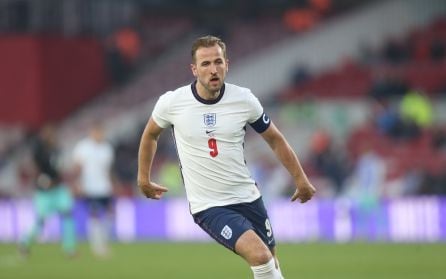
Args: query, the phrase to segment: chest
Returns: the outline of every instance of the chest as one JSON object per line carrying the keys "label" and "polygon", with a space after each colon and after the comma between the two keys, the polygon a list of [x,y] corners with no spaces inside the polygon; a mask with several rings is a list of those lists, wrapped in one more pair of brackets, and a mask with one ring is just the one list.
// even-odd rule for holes
{"label": "chest", "polygon": [[175,131],[181,135],[185,139],[196,140],[212,138],[227,142],[238,141],[245,135],[245,128],[247,124],[247,113],[241,108],[234,104],[218,104],[214,105],[192,104],[192,105],[180,108],[176,108],[173,112],[173,122]]}
{"label": "chest", "polygon": [[81,152],[81,156],[80,156],[82,161],[85,166],[87,165],[99,167],[100,166],[106,166],[110,164],[112,159],[112,155],[108,147],[103,145],[87,145],[82,148]]}

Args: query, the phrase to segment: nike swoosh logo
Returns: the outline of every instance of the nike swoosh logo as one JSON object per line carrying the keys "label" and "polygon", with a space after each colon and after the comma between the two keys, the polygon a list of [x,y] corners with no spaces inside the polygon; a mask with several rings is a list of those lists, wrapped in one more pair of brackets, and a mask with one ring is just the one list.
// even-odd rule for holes
{"label": "nike swoosh logo", "polygon": [[217,130],[206,130],[206,134],[209,134],[216,131]]}

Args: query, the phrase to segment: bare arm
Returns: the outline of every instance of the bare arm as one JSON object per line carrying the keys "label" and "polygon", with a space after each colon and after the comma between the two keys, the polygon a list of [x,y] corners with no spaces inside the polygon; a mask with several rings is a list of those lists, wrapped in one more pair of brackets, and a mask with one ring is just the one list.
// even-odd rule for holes
{"label": "bare arm", "polygon": [[151,172],[152,164],[157,148],[157,142],[160,135],[163,129],[156,124],[154,120],[150,118],[144,130],[140,143],[138,155],[138,173],[137,180],[138,186],[143,193],[147,198],[157,199],[161,198],[163,193],[167,192],[167,188],[161,186],[151,181]]}
{"label": "bare arm", "polygon": [[310,183],[299,161],[297,156],[285,138],[272,122],[270,126],[266,131],[261,134],[262,136],[272,149],[276,156],[289,172],[293,178],[296,186],[296,190],[291,199],[293,201],[300,198],[301,204],[311,199],[316,191],[315,187]]}

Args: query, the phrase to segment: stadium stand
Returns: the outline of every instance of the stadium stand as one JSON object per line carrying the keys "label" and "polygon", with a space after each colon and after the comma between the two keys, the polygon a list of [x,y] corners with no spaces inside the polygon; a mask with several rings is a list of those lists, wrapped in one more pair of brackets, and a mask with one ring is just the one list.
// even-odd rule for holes
{"label": "stadium stand", "polygon": [[[380,155],[389,155],[388,161],[395,165],[388,174],[389,178],[397,177],[419,164],[437,170],[442,162],[434,163],[430,158],[433,150],[429,148],[433,132],[424,130],[416,141],[403,144],[397,149],[392,141],[381,134],[370,122],[370,117],[373,113],[373,105],[367,97],[373,85],[376,74],[388,71],[397,72],[411,88],[425,88],[429,96],[438,95],[445,89],[444,63],[427,58],[425,40],[435,41],[435,57],[442,56],[441,45],[444,38],[444,20],[430,22],[441,14],[441,9],[426,9],[421,15],[413,16],[422,1],[352,1],[358,8],[338,16],[332,14],[312,29],[301,33],[294,33],[283,25],[282,18],[257,15],[256,20],[232,20],[221,29],[217,30],[226,40],[230,48],[231,69],[228,81],[249,87],[266,102],[273,118],[289,137],[292,144],[303,158],[310,156],[308,149],[314,132],[322,128],[328,130],[341,154],[346,152],[353,165],[364,139],[369,139]],[[188,49],[192,38],[210,31],[196,23],[193,17],[188,18],[164,15],[157,16],[152,13],[143,18],[137,30],[142,40],[142,61],[135,72],[126,82],[115,87],[81,107],[60,123],[59,136],[62,140],[67,162],[70,150],[75,141],[81,137],[91,119],[107,119],[107,133],[117,146],[133,146],[139,137],[141,127],[158,95],[176,85],[190,82],[191,78],[188,70],[189,54],[183,50]],[[373,63],[383,51],[382,46],[393,36],[403,37],[414,46],[416,60],[403,64],[391,64]],[[255,162],[258,156],[268,156],[263,153],[263,143],[255,141],[246,147],[249,162]],[[17,165],[26,158],[26,147],[21,152],[13,154],[6,159]],[[296,68],[304,67],[304,79],[297,84],[291,81]],[[408,160],[410,150],[416,149],[422,161]],[[364,45],[371,50],[371,57],[362,55]],[[398,14],[402,19],[394,23],[389,15]],[[131,170],[124,170],[129,180],[132,176]],[[395,158],[407,158],[395,163]],[[129,162],[127,166],[134,166],[134,162]],[[433,1],[434,6],[442,1]],[[129,150],[135,155],[135,148]],[[361,6],[359,2],[368,4]]]}
{"label": "stadium stand", "polygon": [[[373,54],[368,54],[367,61],[355,60],[342,64],[335,68],[318,74],[296,85],[292,84],[283,90],[280,96],[281,102],[298,102],[309,96],[318,100],[357,99],[355,100],[373,99],[370,104],[378,111],[371,114],[372,118],[357,127],[347,134],[345,147],[351,160],[355,162],[366,145],[385,160],[388,171],[386,177],[387,181],[403,179],[417,171],[421,177],[438,177],[445,165],[446,159],[446,154],[437,150],[433,143],[433,134],[436,129],[443,129],[445,122],[444,118],[438,119],[437,112],[445,110],[442,100],[445,90],[446,71],[445,66],[444,44],[446,40],[445,31],[445,17],[440,17],[425,27],[417,29],[402,38],[397,51],[389,50],[396,47],[395,42],[391,41],[384,43],[384,47],[378,50]],[[425,125],[407,124],[405,120],[397,120],[403,117],[400,110],[405,98],[411,92],[418,91],[424,93],[427,101],[437,104],[433,112],[437,118],[435,124],[430,121]],[[400,121],[398,130],[387,134],[380,125],[381,110],[388,104],[397,108],[395,121]],[[443,191],[438,189],[422,190],[423,178],[420,178],[420,184],[408,193],[402,190],[402,194],[439,193]],[[420,44],[426,44],[426,50],[419,50]],[[419,110],[421,104],[411,104]],[[382,80],[387,81],[384,85]],[[380,80],[376,80],[379,75]]]}

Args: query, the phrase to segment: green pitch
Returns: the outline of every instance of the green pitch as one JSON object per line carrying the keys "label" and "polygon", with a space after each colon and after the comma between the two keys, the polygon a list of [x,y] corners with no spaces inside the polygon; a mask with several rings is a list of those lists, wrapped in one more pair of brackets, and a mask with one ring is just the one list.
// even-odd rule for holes
{"label": "green pitch", "polygon": [[[18,256],[14,244],[0,244],[0,279],[43,278],[120,279],[147,279],[151,278],[164,279],[181,279],[185,278],[198,279],[225,279],[252,278],[249,267],[236,255],[214,243],[150,243],[114,244],[112,257],[105,259],[96,259],[90,253],[85,243],[80,246],[79,256],[72,259],[65,258],[56,244],[36,245],[28,259],[23,259]],[[278,248],[284,274],[287,279],[299,278],[306,279],[416,279],[435,279],[446,278],[446,244],[376,244],[360,243],[338,244],[315,243],[307,244],[290,244],[282,243]]]}

